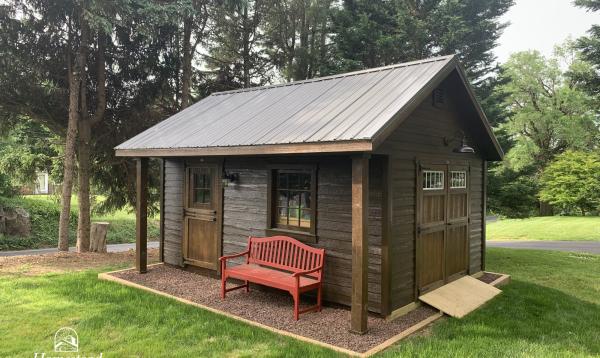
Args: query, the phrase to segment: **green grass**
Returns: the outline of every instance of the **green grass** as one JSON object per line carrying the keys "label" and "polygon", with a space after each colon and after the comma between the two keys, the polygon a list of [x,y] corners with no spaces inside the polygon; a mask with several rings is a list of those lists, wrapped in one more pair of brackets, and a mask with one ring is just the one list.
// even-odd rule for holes
{"label": "green grass", "polygon": [[600,217],[577,217],[554,216],[550,217],[537,217],[525,219],[506,219],[487,224],[487,236],[488,240],[563,240],[572,241],[576,240],[591,241],[600,241]]}
{"label": "green grass", "polygon": [[[32,235],[27,238],[8,237],[0,235],[0,250],[31,249],[56,246],[58,235],[58,222],[60,214],[60,205],[58,197],[53,195],[32,195],[21,198],[0,198],[0,204],[23,207],[32,214]],[[92,221],[104,221],[110,223],[107,235],[108,244],[135,242],[135,215],[132,210],[123,209],[107,214],[92,214]],[[75,195],[71,202],[70,237],[70,245],[75,245],[76,237],[78,203]],[[148,230],[149,240],[158,240],[159,234],[159,224],[157,218],[148,218]]]}
{"label": "green grass", "polygon": [[[0,356],[32,356],[34,352],[52,352],[52,338],[55,331],[62,326],[74,327],[79,334],[81,353],[104,353],[104,357],[147,356],[186,357],[190,356],[289,357],[335,356],[334,352],[288,338],[161,297],[135,289],[97,280],[95,271],[35,277],[15,276],[0,276],[0,305],[3,309],[0,319]],[[481,309],[460,320],[449,318],[438,321],[427,336],[419,336],[403,341],[384,352],[382,356],[453,357],[531,357],[600,356],[600,279],[600,256],[523,250],[491,249],[488,255],[488,269],[512,274],[513,282],[503,288],[504,292]]]}

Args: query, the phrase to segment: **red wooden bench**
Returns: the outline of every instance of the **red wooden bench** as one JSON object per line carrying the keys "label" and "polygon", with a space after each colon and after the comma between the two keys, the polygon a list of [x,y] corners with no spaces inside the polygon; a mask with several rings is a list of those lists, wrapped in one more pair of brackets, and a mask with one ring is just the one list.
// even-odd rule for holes
{"label": "red wooden bench", "polygon": [[[242,288],[249,292],[249,282],[288,291],[294,299],[294,318],[298,321],[299,314],[311,311],[321,311],[322,285],[322,276],[325,250],[313,248],[289,237],[283,236],[273,236],[275,237],[260,238],[250,237],[247,251],[237,254],[220,257],[222,285],[221,290],[221,298],[225,298],[226,292]],[[300,295],[305,292],[318,289],[316,305],[299,311]],[[246,255],[246,263],[228,268],[227,260]],[[226,288],[226,281],[229,277],[245,281],[243,285],[230,288]]]}

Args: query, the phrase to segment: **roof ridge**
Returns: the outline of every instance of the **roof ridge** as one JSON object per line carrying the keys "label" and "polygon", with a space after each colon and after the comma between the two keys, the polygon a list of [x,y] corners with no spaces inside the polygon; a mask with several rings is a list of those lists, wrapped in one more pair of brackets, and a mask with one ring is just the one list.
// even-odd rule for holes
{"label": "roof ridge", "polygon": [[455,55],[447,55],[443,56],[440,56],[419,60],[412,61],[396,64],[366,69],[350,72],[327,76],[279,84],[261,86],[246,88],[225,91],[212,93],[211,96],[215,96],[235,93],[257,91],[281,87],[298,85],[308,83],[317,82],[352,76],[359,75],[367,73],[383,71],[396,68],[405,67],[446,60],[455,58]]}

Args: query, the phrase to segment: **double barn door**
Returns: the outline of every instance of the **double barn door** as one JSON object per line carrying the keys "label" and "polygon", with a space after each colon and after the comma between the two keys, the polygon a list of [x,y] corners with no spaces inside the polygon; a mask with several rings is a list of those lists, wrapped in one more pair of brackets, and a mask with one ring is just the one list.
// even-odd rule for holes
{"label": "double barn door", "polygon": [[470,210],[468,188],[469,166],[424,164],[420,164],[417,185],[417,249],[417,287],[419,295],[443,285],[467,273],[469,258],[469,220]]}

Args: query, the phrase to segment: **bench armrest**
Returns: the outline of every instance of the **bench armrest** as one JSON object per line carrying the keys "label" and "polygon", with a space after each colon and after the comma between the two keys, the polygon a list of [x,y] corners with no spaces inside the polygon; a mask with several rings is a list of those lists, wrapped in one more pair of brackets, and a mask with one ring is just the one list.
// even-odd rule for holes
{"label": "bench armrest", "polygon": [[323,269],[323,267],[322,265],[314,269],[310,270],[303,271],[295,273],[291,276],[295,277],[299,277],[299,276],[308,274],[313,273],[319,271]]}
{"label": "bench armrest", "polygon": [[231,255],[223,256],[218,259],[223,262],[223,261],[234,258],[246,255],[250,254],[249,253],[249,251],[247,251],[240,253]]}

